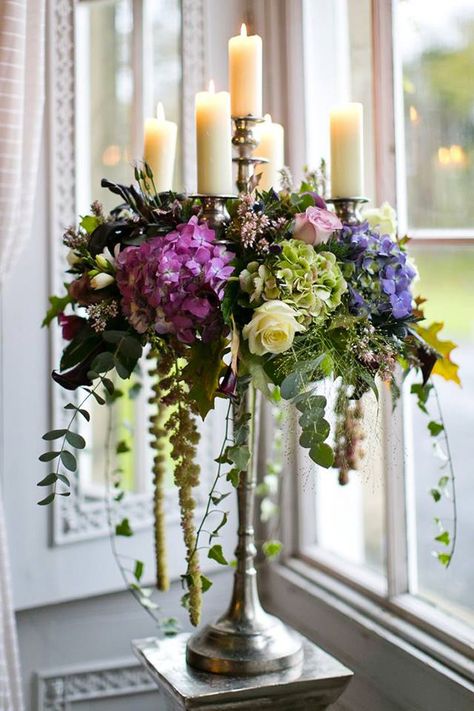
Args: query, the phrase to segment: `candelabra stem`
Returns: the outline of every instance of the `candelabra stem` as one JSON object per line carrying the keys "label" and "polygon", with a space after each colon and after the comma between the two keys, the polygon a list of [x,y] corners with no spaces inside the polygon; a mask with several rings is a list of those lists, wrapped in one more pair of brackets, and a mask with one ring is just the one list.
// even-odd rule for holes
{"label": "candelabra stem", "polygon": [[250,413],[248,440],[250,455],[247,471],[241,472],[237,492],[238,524],[238,543],[235,551],[236,563],[232,596],[228,610],[218,621],[205,627],[190,638],[187,645],[187,660],[190,665],[198,669],[219,674],[251,675],[281,670],[302,662],[302,647],[300,639],[278,619],[265,612],[260,603],[257,587],[255,563],[254,518],[259,415],[260,395],[250,384],[234,408],[234,430],[241,427],[246,415]]}
{"label": "candelabra stem", "polygon": [[343,223],[351,226],[355,226],[363,222],[363,217],[361,211],[363,205],[369,202],[368,198],[362,197],[331,197],[326,199],[326,202],[333,205],[336,214]]}

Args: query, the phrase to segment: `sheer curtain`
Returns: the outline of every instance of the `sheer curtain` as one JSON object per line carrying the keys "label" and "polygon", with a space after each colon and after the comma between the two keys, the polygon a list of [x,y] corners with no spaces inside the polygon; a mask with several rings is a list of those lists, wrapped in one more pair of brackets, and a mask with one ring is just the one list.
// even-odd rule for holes
{"label": "sheer curtain", "polygon": [[[11,267],[30,235],[44,105],[45,77],[45,0],[0,0],[0,214],[3,218],[0,233],[0,289]],[[3,506],[0,489],[0,711],[20,711],[23,707],[16,635],[10,585],[10,578]],[[3,416],[0,426],[3,431]]]}

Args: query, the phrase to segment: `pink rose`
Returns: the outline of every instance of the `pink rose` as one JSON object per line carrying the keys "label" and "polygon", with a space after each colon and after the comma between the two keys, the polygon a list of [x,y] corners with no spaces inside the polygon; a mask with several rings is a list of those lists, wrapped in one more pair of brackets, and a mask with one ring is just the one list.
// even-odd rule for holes
{"label": "pink rose", "polygon": [[295,216],[295,228],[293,237],[306,243],[312,245],[316,245],[326,242],[334,231],[342,228],[342,223],[336,215],[328,210],[317,207],[309,206],[304,213],[300,213]]}

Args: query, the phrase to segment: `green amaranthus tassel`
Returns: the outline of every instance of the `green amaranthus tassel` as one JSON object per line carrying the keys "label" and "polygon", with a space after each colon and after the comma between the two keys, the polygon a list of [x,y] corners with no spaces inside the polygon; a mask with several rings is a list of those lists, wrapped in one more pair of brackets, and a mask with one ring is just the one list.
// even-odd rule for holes
{"label": "green amaranthus tassel", "polygon": [[[165,480],[167,471],[166,460],[166,431],[165,427],[169,414],[169,409],[163,402],[164,391],[161,384],[161,377],[166,367],[166,361],[160,359],[159,363],[149,370],[149,374],[155,379],[152,388],[153,395],[149,399],[149,403],[156,409],[149,415],[151,442],[151,447],[155,452],[153,460],[154,503],[153,507],[154,515],[154,529],[156,576],[156,585],[158,590],[165,591],[169,589],[170,585],[168,571],[166,548],[166,529],[164,505],[165,495]],[[157,360],[157,353],[151,350],[147,358],[151,360]]]}

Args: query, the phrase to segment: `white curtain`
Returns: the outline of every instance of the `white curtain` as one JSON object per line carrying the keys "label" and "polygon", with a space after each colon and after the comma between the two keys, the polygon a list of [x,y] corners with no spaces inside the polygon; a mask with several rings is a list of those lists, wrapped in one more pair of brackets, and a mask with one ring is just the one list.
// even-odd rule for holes
{"label": "white curtain", "polygon": [[[0,241],[0,287],[30,235],[32,227],[32,218],[44,108],[45,76],[45,0],[0,0],[0,212],[1,218]],[[16,634],[11,594],[10,579],[3,504],[0,490],[0,711],[19,711],[23,709]]]}

